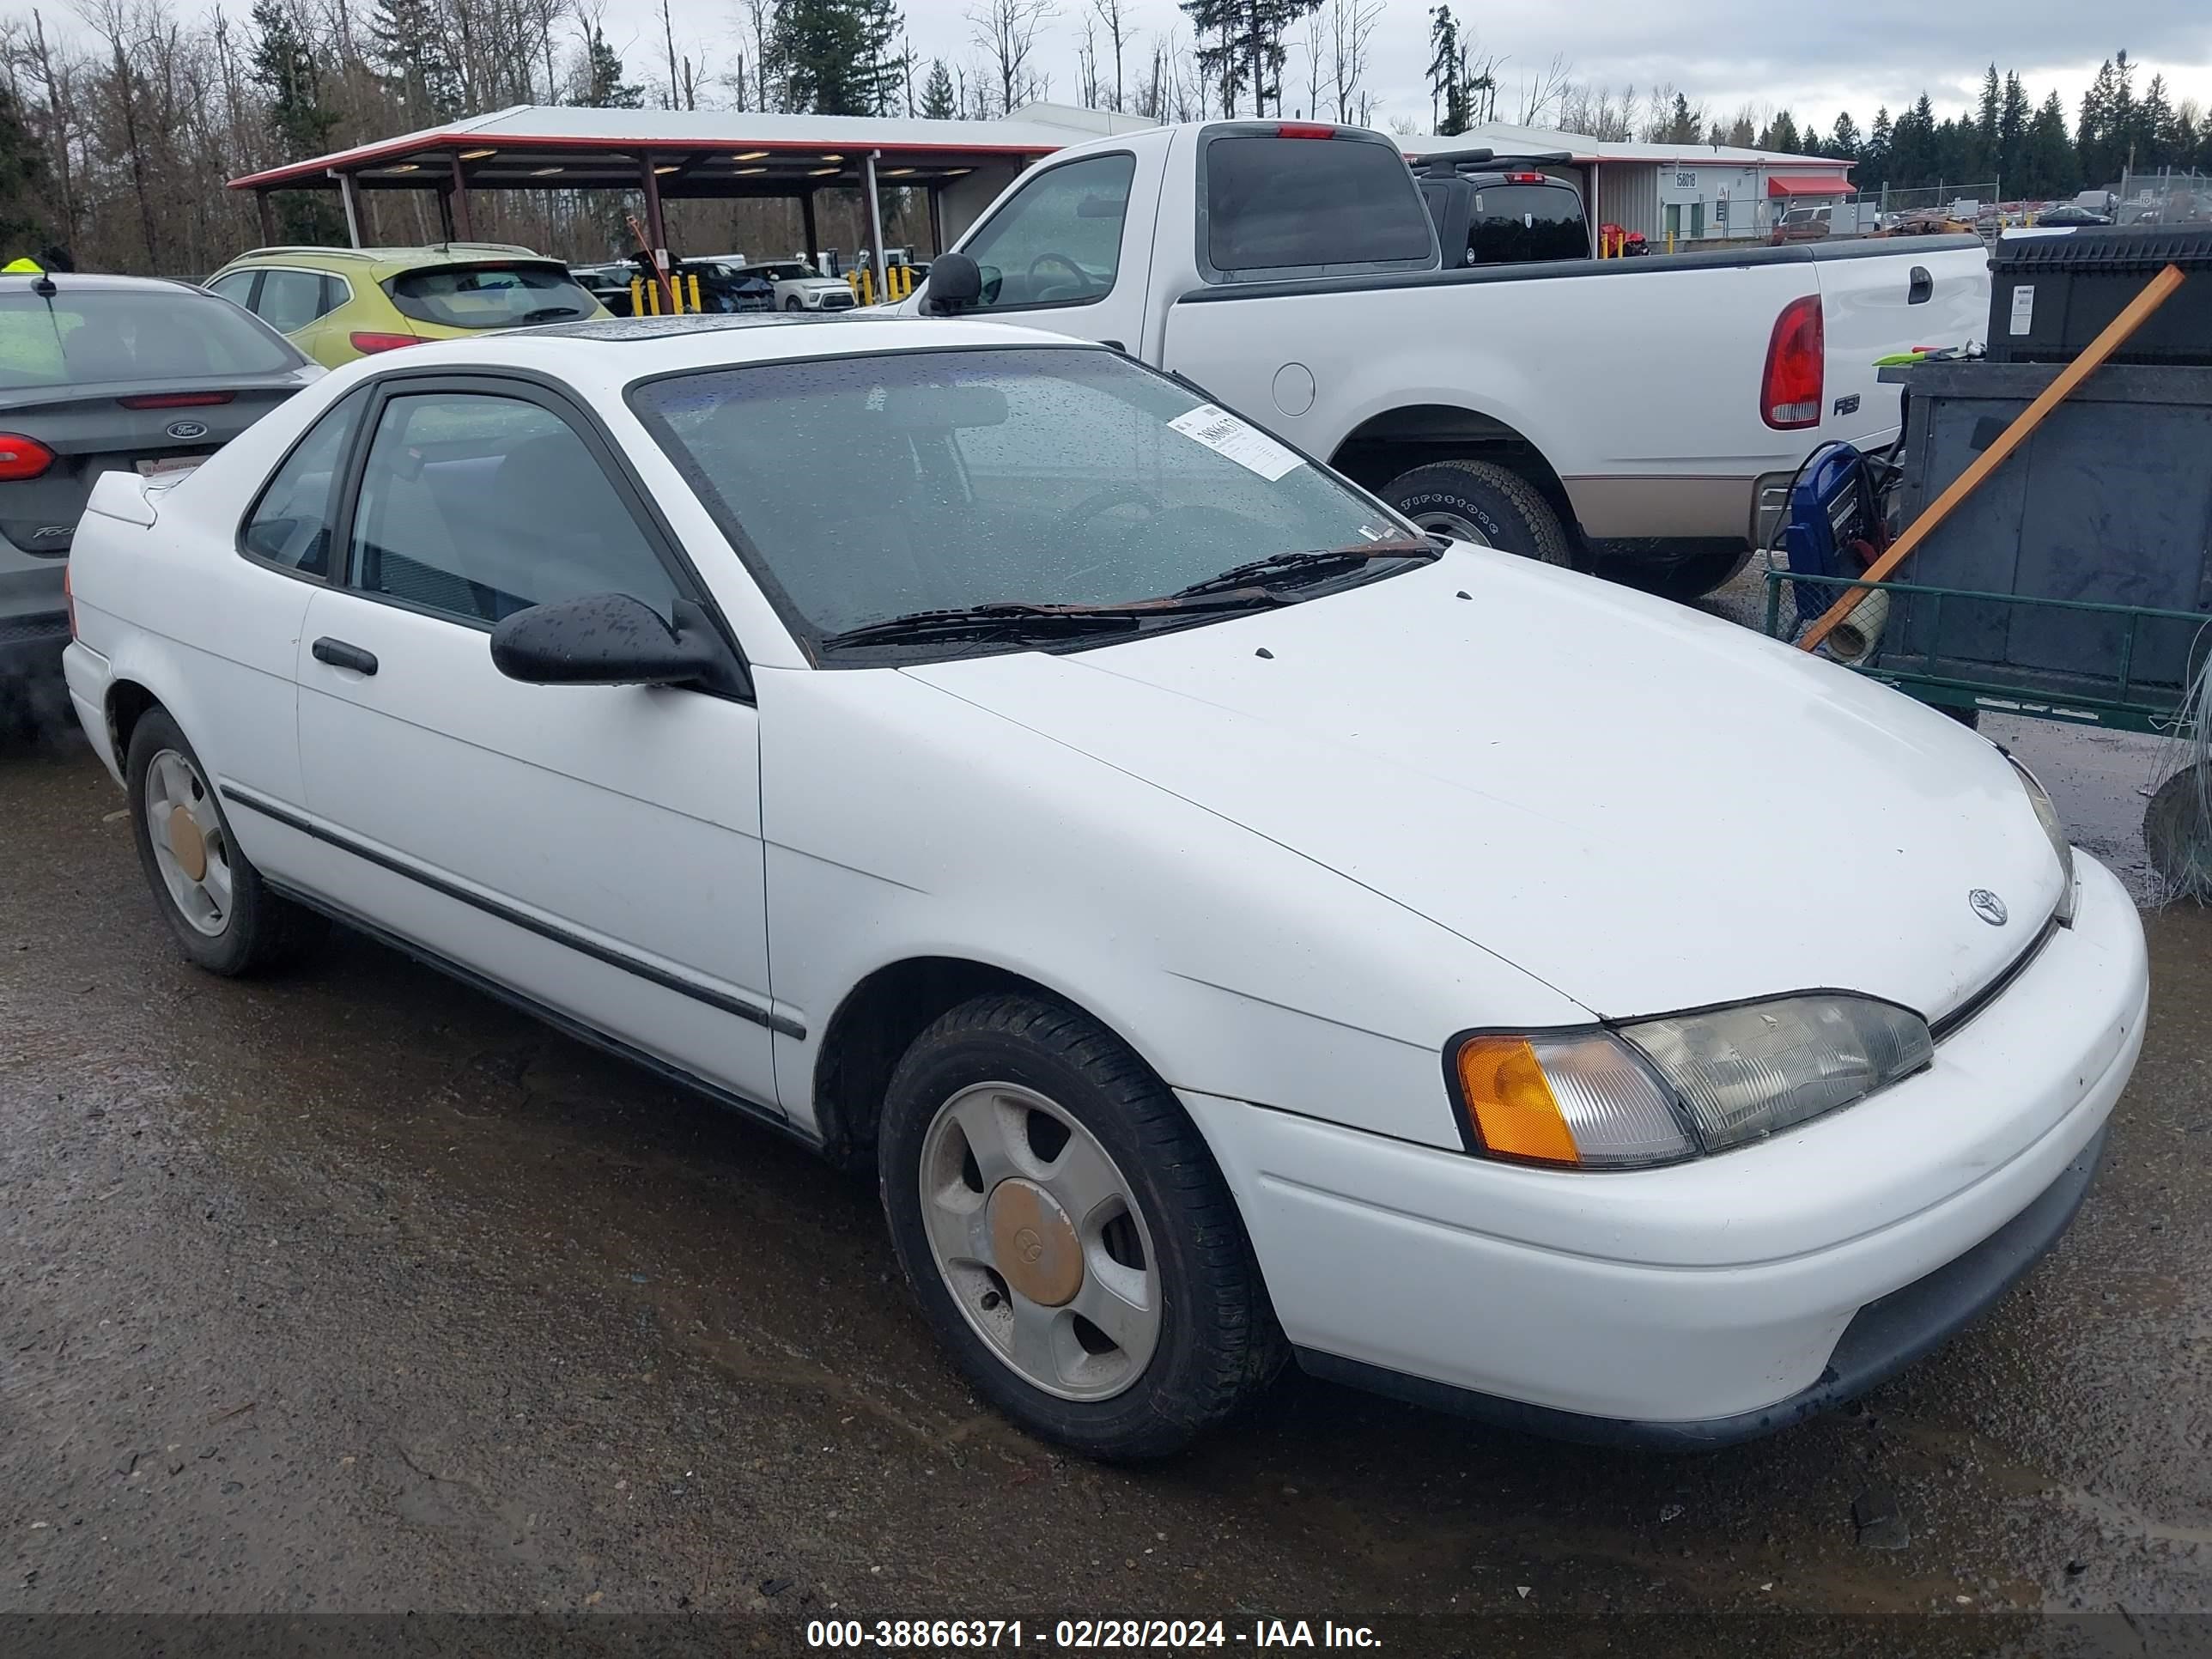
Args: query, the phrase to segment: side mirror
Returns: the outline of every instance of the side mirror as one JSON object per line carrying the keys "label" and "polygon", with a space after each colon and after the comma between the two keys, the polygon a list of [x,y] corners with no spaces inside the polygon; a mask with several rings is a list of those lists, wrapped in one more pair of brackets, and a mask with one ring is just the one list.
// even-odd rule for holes
{"label": "side mirror", "polygon": [[493,664],[509,678],[536,684],[665,684],[684,683],[713,676],[722,665],[722,654],[704,633],[678,634],[653,608],[629,594],[606,593],[548,603],[513,613],[495,625],[489,640]]}
{"label": "side mirror", "polygon": [[945,253],[932,263],[927,286],[927,295],[932,311],[941,313],[952,312],[977,303],[981,295],[982,284],[980,269],[972,258],[961,253]]}

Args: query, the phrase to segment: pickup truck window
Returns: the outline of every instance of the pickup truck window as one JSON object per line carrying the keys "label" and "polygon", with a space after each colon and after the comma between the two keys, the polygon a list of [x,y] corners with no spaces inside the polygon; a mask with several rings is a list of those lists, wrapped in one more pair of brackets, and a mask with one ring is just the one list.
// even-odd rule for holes
{"label": "pickup truck window", "polygon": [[1501,184],[1477,189],[1474,194],[1465,264],[1472,266],[1589,258],[1591,252],[1589,233],[1577,192],[1559,185]]}
{"label": "pickup truck window", "polygon": [[1211,138],[1204,151],[1204,244],[1207,264],[1219,278],[1334,268],[1428,263],[1435,246],[1428,216],[1400,152],[1394,145],[1347,139],[1286,138],[1263,133],[1226,132]]}
{"label": "pickup truck window", "polygon": [[963,250],[977,262],[981,277],[981,294],[972,310],[992,311],[1095,303],[1113,290],[1118,270],[1123,228],[1135,166],[1133,155],[1124,153],[1092,156],[1041,173],[1032,179],[973,237]]}
{"label": "pickup truck window", "polygon": [[[993,605],[1119,605],[1153,601],[1255,558],[1408,541],[1409,528],[1314,466],[1174,381],[1108,351],[1073,346],[920,351],[692,372],[642,383],[629,394],[639,417],[729,536],[794,632],[811,646],[847,629],[918,611]],[[836,455],[837,465],[793,466],[793,454]],[[1368,566],[1370,577],[1396,574],[1403,563]]]}

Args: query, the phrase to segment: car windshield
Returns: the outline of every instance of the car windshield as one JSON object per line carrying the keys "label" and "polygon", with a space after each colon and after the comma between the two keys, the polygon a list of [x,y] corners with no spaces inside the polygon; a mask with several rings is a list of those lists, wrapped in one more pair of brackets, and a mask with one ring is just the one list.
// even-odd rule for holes
{"label": "car windshield", "polygon": [[520,264],[442,266],[408,271],[391,279],[386,286],[396,308],[415,320],[465,329],[495,329],[595,315],[596,302],[563,266],[550,261]]}
{"label": "car windshield", "polygon": [[[909,352],[702,371],[643,383],[630,393],[634,409],[749,561],[793,628],[811,645],[884,619],[982,606],[1123,606],[1164,599],[1241,564],[1291,555],[1418,544],[1417,533],[1260,431],[1174,381],[1102,349],[1048,347]],[[1340,567],[1346,578],[1406,568],[1385,559]]]}
{"label": "car windshield", "polygon": [[51,301],[27,289],[0,295],[0,389],[273,374],[296,368],[303,362],[283,341],[231,302],[185,289],[76,289],[61,286]]}

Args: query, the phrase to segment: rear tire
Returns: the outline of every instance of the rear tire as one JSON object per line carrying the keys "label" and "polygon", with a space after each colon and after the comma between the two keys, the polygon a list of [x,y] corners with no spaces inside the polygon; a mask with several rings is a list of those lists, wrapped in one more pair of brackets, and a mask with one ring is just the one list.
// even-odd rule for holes
{"label": "rear tire", "polygon": [[2142,833],[2146,853],[2170,897],[2193,897],[2202,902],[2212,902],[2212,824],[2205,822],[2200,809],[2203,763],[2186,767],[2162,783],[2148,804]]}
{"label": "rear tire", "polygon": [[[249,975],[293,961],[320,941],[329,930],[326,919],[274,895],[234,841],[226,815],[207,774],[171,715],[156,707],[140,718],[131,732],[125,766],[127,800],[138,855],[162,919],[188,958],[205,970],[227,976]],[[154,817],[159,815],[167,827],[157,841]]]}
{"label": "rear tire", "polygon": [[1548,564],[1570,568],[1574,562],[1572,546],[1560,520],[1543,495],[1522,477],[1503,465],[1486,461],[1453,459],[1419,466],[1391,481],[1381,493],[1389,505],[1425,531],[1505,550]]}
{"label": "rear tire", "polygon": [[1723,550],[1698,555],[1626,578],[1630,583],[1654,593],[1681,603],[1704,597],[1733,581],[1750,563],[1753,551],[1747,547],[1739,551]]}
{"label": "rear tire", "polygon": [[901,1264],[928,1321],[976,1391],[1025,1430],[1096,1458],[1138,1460],[1172,1454],[1231,1414],[1280,1368],[1285,1347],[1238,1212],[1206,1144],[1172,1095],[1121,1041],[1079,1011],[1036,996],[1004,993],[977,998],[941,1016],[913,1042],[888,1087],[877,1146],[881,1194]]}

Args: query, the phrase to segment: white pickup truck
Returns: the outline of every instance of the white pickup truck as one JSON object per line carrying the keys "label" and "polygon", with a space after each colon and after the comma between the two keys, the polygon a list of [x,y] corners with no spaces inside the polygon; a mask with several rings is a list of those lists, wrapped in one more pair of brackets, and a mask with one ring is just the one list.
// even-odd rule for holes
{"label": "white pickup truck", "polygon": [[1470,266],[1466,249],[1445,258],[1414,174],[1392,140],[1368,131],[1304,123],[1227,121],[1119,134],[1056,153],[1012,184],[899,311],[1013,320],[1107,343],[1194,382],[1234,410],[1373,489],[1425,527],[1558,562],[1602,566],[1681,598],[1711,590],[1736,573],[1778,516],[1792,473],[1821,441],[1887,443],[1899,427],[1898,391],[1877,383],[1875,359],[1917,346],[1960,346],[1984,330],[1989,290],[1984,250],[1973,237],[1858,240],[1607,260],[1579,258]]}

